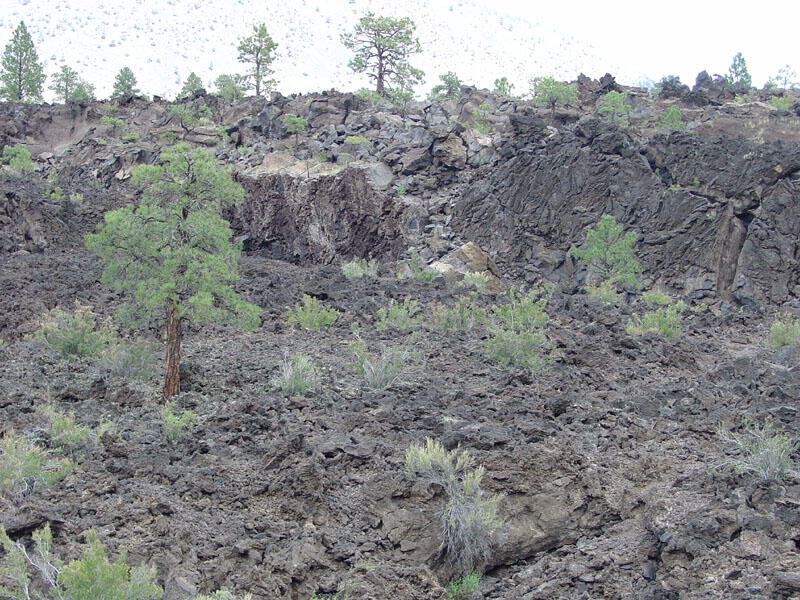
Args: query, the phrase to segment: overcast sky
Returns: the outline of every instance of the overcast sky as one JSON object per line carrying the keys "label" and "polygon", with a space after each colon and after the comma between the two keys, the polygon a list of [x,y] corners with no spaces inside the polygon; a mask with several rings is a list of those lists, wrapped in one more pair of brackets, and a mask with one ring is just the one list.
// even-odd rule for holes
{"label": "overcast sky", "polygon": [[428,75],[416,92],[423,97],[443,72],[454,71],[467,83],[490,88],[495,78],[505,75],[515,84],[517,93],[527,92],[529,78],[546,74],[569,81],[582,72],[596,78],[609,71],[625,84],[675,74],[691,86],[699,70],[725,74],[735,53],[742,51],[755,85],[760,87],[786,63],[800,73],[800,1],[779,0],[743,10],[731,2],[673,0],[659,3],[625,1],[453,0],[187,0],[0,0],[0,45],[5,45],[21,18],[25,20],[49,75],[67,63],[96,85],[99,97],[109,96],[114,77],[122,66],[131,66],[144,93],[174,96],[190,72],[195,71],[209,88],[218,74],[240,72],[245,68],[236,61],[236,44],[251,32],[253,24],[263,22],[279,45],[274,67],[279,90],[285,93],[330,89],[353,90],[369,84],[367,80],[346,68],[350,55],[338,39],[366,12],[414,18],[423,50],[412,62]]}

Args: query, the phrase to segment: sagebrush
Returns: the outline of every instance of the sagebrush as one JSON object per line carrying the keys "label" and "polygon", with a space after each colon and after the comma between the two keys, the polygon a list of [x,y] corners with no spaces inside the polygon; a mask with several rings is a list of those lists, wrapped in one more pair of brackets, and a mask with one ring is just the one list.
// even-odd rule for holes
{"label": "sagebrush", "polygon": [[502,529],[502,523],[498,514],[498,506],[500,499],[499,495],[487,496],[480,486],[485,469],[481,466],[475,466],[474,458],[465,450],[446,450],[441,443],[428,438],[424,445],[413,445],[408,448],[405,459],[406,472],[411,477],[417,477],[443,488],[449,500],[441,513],[443,538],[438,553],[446,559],[457,577],[464,577],[488,561]]}

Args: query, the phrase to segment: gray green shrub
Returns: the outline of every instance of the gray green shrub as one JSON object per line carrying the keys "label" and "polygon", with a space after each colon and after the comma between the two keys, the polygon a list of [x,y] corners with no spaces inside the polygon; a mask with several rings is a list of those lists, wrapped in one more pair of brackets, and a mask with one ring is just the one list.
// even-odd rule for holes
{"label": "gray green shrub", "polygon": [[377,276],[378,269],[378,265],[376,261],[372,259],[368,260],[364,259],[354,259],[342,265],[342,274],[348,279],[360,278],[366,276],[374,277]]}
{"label": "gray green shrub", "polygon": [[730,461],[733,465],[737,472],[753,474],[759,481],[779,481],[792,471],[793,467],[792,455],[798,447],[797,437],[786,433],[777,431],[771,418],[767,418],[762,425],[749,419],[743,419],[741,433],[736,433],[721,427],[717,430],[720,438],[737,452],[738,456]]}
{"label": "gray green shrub", "polygon": [[465,577],[489,559],[503,525],[498,515],[499,496],[487,496],[480,486],[485,469],[481,466],[476,466],[473,457],[465,450],[447,451],[440,443],[428,438],[424,445],[413,445],[408,448],[405,459],[405,468],[408,475],[442,487],[448,499],[442,511],[441,519],[443,537],[438,553],[447,559],[456,576]]}
{"label": "gray green shrub", "polygon": [[412,277],[420,281],[429,282],[433,280],[437,274],[436,272],[423,265],[421,257],[418,255],[413,255],[409,260],[409,267]]}
{"label": "gray green shrub", "polygon": [[286,395],[304,395],[313,390],[316,383],[317,375],[316,369],[310,357],[304,354],[295,354],[290,357],[288,355],[284,356],[279,373],[272,381],[274,387]]}
{"label": "gray green shrub", "polygon": [[785,111],[790,109],[794,102],[794,98],[787,94],[780,96],[773,96],[770,100],[770,104],[777,109]]}
{"label": "gray green shrub", "polygon": [[609,280],[602,280],[599,284],[587,283],[584,288],[588,295],[590,301],[597,302],[602,302],[608,304],[614,304],[620,302],[622,299],[622,294],[617,292],[613,281]]}
{"label": "gray green shrub", "polygon": [[38,488],[50,486],[67,476],[73,468],[73,463],[68,459],[56,456],[46,449],[39,447],[33,442],[18,434],[13,429],[6,432],[0,443],[0,490],[6,490],[11,493],[15,502],[19,502],[34,492]]}
{"label": "gray green shrub", "polygon": [[433,312],[434,325],[442,329],[451,330],[471,329],[485,322],[487,318],[486,310],[481,307],[477,304],[477,294],[473,292],[471,295],[458,297],[453,306],[440,305],[434,307]]}
{"label": "gray green shrub", "polygon": [[363,380],[366,387],[372,389],[385,389],[394,383],[412,368],[419,360],[418,355],[406,348],[396,347],[385,347],[380,354],[374,354],[367,351],[366,345],[362,340],[358,340],[349,346],[355,357],[355,361],[350,365]]}
{"label": "gray green shrub", "polygon": [[629,334],[642,335],[648,333],[656,333],[671,338],[678,337],[681,332],[681,316],[687,306],[680,300],[678,303],[667,306],[663,306],[651,312],[646,312],[640,317],[635,313],[626,325],[626,330]]}
{"label": "gray green shrub", "polygon": [[677,106],[669,106],[661,116],[659,122],[659,127],[677,131],[684,131],[686,128],[686,123],[683,121],[681,112]]}
{"label": "gray green shrub", "polygon": [[147,381],[154,373],[154,367],[156,360],[156,348],[154,344],[146,341],[134,341],[129,343],[120,342],[110,345],[103,354],[101,364],[104,370],[112,376],[133,380]]}

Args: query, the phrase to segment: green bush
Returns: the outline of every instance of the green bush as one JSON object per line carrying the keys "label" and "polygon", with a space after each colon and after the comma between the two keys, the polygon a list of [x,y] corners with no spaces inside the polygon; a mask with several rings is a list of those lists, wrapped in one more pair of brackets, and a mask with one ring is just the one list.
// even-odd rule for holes
{"label": "green bush", "polygon": [[404,196],[406,193],[406,186],[403,184],[398,184],[395,188],[395,192],[396,192],[398,196]]}
{"label": "green bush", "polygon": [[680,320],[682,312],[685,310],[686,306],[681,300],[676,304],[659,308],[652,312],[645,313],[640,317],[635,314],[628,322],[626,326],[626,331],[630,334],[642,335],[648,333],[655,333],[671,338],[678,337],[681,332]]}
{"label": "green bush", "polygon": [[335,309],[331,307],[323,307],[317,298],[304,294],[302,300],[302,306],[298,303],[293,310],[290,311],[287,319],[287,323],[290,327],[296,323],[304,329],[317,330],[331,326],[336,320],[340,313]]}
{"label": "green bush", "polygon": [[513,92],[514,84],[511,84],[506,76],[503,76],[494,80],[494,85],[493,94],[498,95],[512,97]]}
{"label": "green bush", "polygon": [[441,83],[434,86],[431,91],[428,97],[429,101],[440,101],[449,99],[456,100],[460,98],[461,94],[461,87],[462,83],[460,79],[454,72],[451,71],[439,76]]}
{"label": "green bush", "polygon": [[4,436],[0,443],[0,489],[10,491],[15,501],[19,502],[40,487],[47,487],[61,480],[71,472],[73,465],[68,459],[54,457],[50,452],[10,430]]}
{"label": "green bush", "polygon": [[489,120],[489,116],[491,112],[491,106],[487,103],[482,103],[472,115],[474,124],[476,130],[485,135],[489,134],[493,129]]}
{"label": "green bush", "polygon": [[48,197],[57,202],[61,202],[64,200],[65,196],[63,189],[58,185],[59,179],[57,173],[53,173],[47,177],[45,189]]}
{"label": "green bush", "polygon": [[487,312],[476,303],[476,293],[470,296],[460,296],[452,307],[441,305],[434,307],[433,312],[434,325],[442,329],[449,330],[453,330],[470,329],[486,321]]}
{"label": "green bush", "polygon": [[649,290],[642,293],[642,300],[650,306],[666,306],[670,305],[672,301],[669,296],[661,292],[654,290]]}
{"label": "green bush", "polygon": [[475,568],[489,559],[497,536],[503,527],[498,515],[499,496],[487,496],[480,487],[484,470],[482,466],[474,466],[474,458],[465,450],[447,451],[440,443],[428,438],[424,446],[414,444],[407,449],[405,460],[406,473],[411,477],[419,477],[428,482],[443,487],[448,500],[442,511],[441,520],[443,537],[439,550],[440,556],[446,557],[457,576],[468,576]]}
{"label": "green bush", "polygon": [[493,336],[487,341],[487,356],[504,367],[513,366],[535,369],[541,368],[548,360],[551,348],[544,330],[548,321],[548,315],[544,310],[548,297],[542,297],[542,290],[532,290],[526,295],[519,295],[512,288],[509,292],[509,303],[492,307],[492,323],[490,327]]}
{"label": "green bush", "polygon": [[477,590],[480,577],[478,573],[474,570],[460,578],[450,581],[448,585],[448,591],[451,600],[467,600],[472,597]]}
{"label": "green bush", "polygon": [[273,379],[273,386],[287,396],[296,395],[305,395],[315,387],[317,374],[315,367],[309,356],[304,354],[295,354],[290,357],[284,356],[279,375]]}
{"label": "green bush", "polygon": [[571,105],[576,103],[577,93],[576,86],[563,83],[558,81],[552,77],[539,77],[531,80],[533,100],[538,104],[543,104],[549,106],[554,117],[557,105]]}
{"label": "green bush", "polygon": [[179,441],[185,437],[188,428],[192,426],[196,423],[196,417],[191,411],[185,410],[179,416],[175,411],[176,406],[174,401],[170,400],[163,405],[161,411],[161,415],[164,422],[165,433],[168,439],[173,442]]}
{"label": "green bush", "polygon": [[787,316],[784,321],[778,318],[771,325],[769,337],[769,344],[776,349],[785,346],[796,346],[800,345],[800,319],[791,320],[791,318]]}
{"label": "green bush", "polygon": [[412,255],[408,264],[413,278],[420,281],[429,282],[436,278],[437,272],[427,268],[426,266],[423,266],[421,257],[418,255]]}
{"label": "green bush", "polygon": [[123,130],[126,125],[125,121],[119,118],[108,116],[106,115],[101,117],[101,123],[109,128],[113,133],[117,133]]}
{"label": "green bush", "polygon": [[780,96],[773,96],[770,100],[771,105],[777,109],[786,111],[790,109],[794,102],[793,97],[787,94]]}
{"label": "green bush", "polygon": [[660,127],[677,131],[684,131],[686,128],[686,124],[682,119],[682,115],[678,107],[674,106],[670,106],[661,116],[659,124]]}
{"label": "green bush", "polygon": [[627,98],[627,94],[623,92],[610,91],[597,101],[597,110],[601,115],[605,115],[607,122],[618,126],[624,128],[628,126],[628,116],[632,110],[632,106],[626,102]]}
{"label": "green bush", "polygon": [[361,88],[355,92],[356,94],[364,98],[374,105],[384,100],[382,96],[373,90],[366,88]]}
{"label": "green bush", "polygon": [[643,272],[633,247],[637,237],[634,232],[623,233],[623,226],[617,223],[613,215],[603,214],[594,228],[590,227],[587,231],[585,242],[581,248],[571,247],[570,254],[592,271],[615,284],[619,282],[634,287],[638,287],[638,278]]}
{"label": "green bush", "polygon": [[384,348],[380,355],[373,354],[367,351],[365,343],[360,339],[349,346],[356,359],[351,365],[358,375],[362,377],[367,388],[374,389],[384,389],[396,382],[402,375],[408,371],[418,359],[417,354],[412,352],[407,349],[390,347]]}
{"label": "green bush", "polygon": [[16,600],[29,600],[46,596],[31,595],[31,570],[44,585],[47,593],[46,597],[61,600],[159,600],[164,592],[154,581],[156,574],[155,567],[140,566],[131,568],[126,563],[127,553],[122,549],[117,560],[112,563],[107,557],[95,531],[89,531],[86,535],[87,546],[83,551],[81,558],[65,565],[52,551],[52,536],[49,524],[33,533],[34,549],[30,553],[22,543],[11,541],[4,528],[0,525],[0,543],[5,553],[0,567],[0,581],[6,580],[11,585],[0,585],[0,597]]}
{"label": "green bush", "polygon": [[68,313],[57,307],[48,312],[43,319],[41,327],[34,335],[34,339],[45,342],[66,357],[91,357],[100,354],[107,345],[114,342],[115,336],[113,328],[108,324],[98,328],[95,314],[89,305],[82,305],[76,300],[74,313]]}
{"label": "green bush", "polygon": [[598,284],[588,283],[584,286],[584,288],[588,295],[590,301],[597,302],[602,302],[608,304],[614,304],[620,302],[622,299],[622,294],[616,292],[616,288],[613,281],[609,280],[604,280]]}
{"label": "green bush", "polygon": [[731,461],[737,472],[754,474],[759,481],[780,481],[793,469],[793,462],[791,456],[798,446],[796,436],[791,436],[786,433],[776,431],[771,418],[767,418],[762,425],[748,419],[743,419],[741,433],[736,433],[720,427],[717,434],[738,452],[739,457]]}
{"label": "green bush", "polygon": [[140,134],[137,132],[131,132],[122,136],[122,141],[138,141],[140,138]]}
{"label": "green bush", "polygon": [[384,330],[390,327],[401,329],[411,329],[417,327],[421,324],[423,318],[419,304],[416,300],[408,298],[399,303],[392,301],[388,308],[382,308],[377,311],[378,321],[376,326],[378,330]]}
{"label": "green bush", "polygon": [[366,137],[359,135],[354,136],[350,135],[345,138],[344,143],[348,145],[357,145],[366,144],[370,142]]}
{"label": "green bush", "polygon": [[34,170],[31,154],[24,145],[19,144],[11,146],[7,145],[3,147],[2,162],[7,163],[13,172],[20,175],[26,172],[30,172]]}
{"label": "green bush", "polygon": [[360,278],[366,276],[374,277],[377,276],[378,266],[376,260],[354,259],[342,265],[342,274],[348,279]]}

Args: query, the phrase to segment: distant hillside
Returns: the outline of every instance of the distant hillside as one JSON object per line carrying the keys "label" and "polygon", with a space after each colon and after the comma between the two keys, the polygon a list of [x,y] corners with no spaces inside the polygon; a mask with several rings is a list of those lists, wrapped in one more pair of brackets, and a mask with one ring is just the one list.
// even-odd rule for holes
{"label": "distant hillside", "polygon": [[426,72],[427,80],[416,92],[426,94],[444,72],[455,71],[465,82],[490,88],[495,78],[506,76],[516,84],[516,92],[526,92],[529,77],[545,74],[572,80],[580,71],[595,77],[611,71],[622,81],[632,82],[636,76],[609,62],[586,43],[540,22],[531,22],[474,1],[408,0],[400,11],[397,4],[383,0],[301,0],[297,2],[263,3],[254,11],[252,2],[233,0],[223,3],[183,0],[118,2],[87,2],[83,0],[6,0],[0,20],[0,43],[4,45],[21,19],[28,25],[48,76],[67,63],[96,85],[99,98],[109,96],[115,75],[122,66],[131,66],[144,92],[173,98],[190,72],[195,71],[208,86],[219,75],[243,70],[236,60],[236,44],[256,23],[264,22],[279,45],[275,71],[279,89],[284,93],[317,91],[332,88],[351,91],[368,83],[346,68],[350,55],[338,38],[369,10],[382,14],[413,17],[423,50],[413,63]]}

